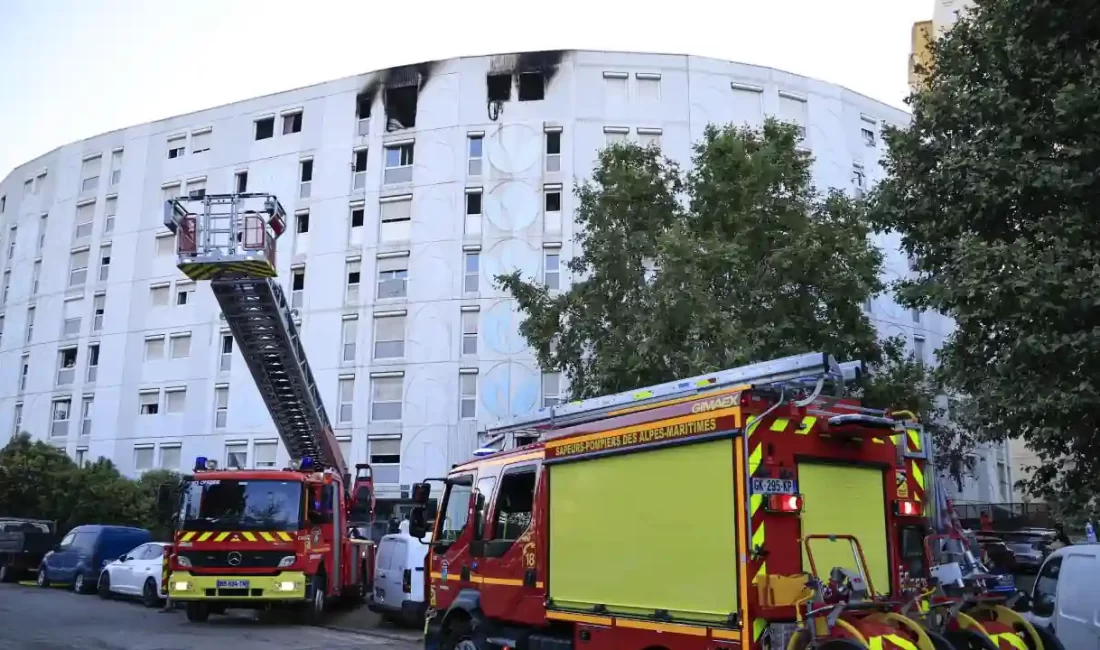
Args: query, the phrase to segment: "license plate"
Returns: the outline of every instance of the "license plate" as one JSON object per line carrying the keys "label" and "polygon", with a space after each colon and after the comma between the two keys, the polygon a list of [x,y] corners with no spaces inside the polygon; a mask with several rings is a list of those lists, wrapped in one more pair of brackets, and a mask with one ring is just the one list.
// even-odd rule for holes
{"label": "license plate", "polygon": [[217,580],[216,586],[220,589],[222,588],[233,589],[245,589],[249,588],[250,582],[247,580]]}
{"label": "license plate", "polygon": [[751,478],[751,490],[753,494],[797,494],[797,481],[790,479],[758,478]]}

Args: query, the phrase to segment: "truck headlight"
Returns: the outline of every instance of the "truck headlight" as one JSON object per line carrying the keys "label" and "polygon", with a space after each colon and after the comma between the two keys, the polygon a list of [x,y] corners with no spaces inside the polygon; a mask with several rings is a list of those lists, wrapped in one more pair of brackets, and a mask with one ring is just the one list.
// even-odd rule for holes
{"label": "truck headlight", "polygon": [[179,566],[187,568],[191,568],[192,564],[188,557],[184,556],[177,556],[176,559]]}
{"label": "truck headlight", "polygon": [[279,562],[278,565],[279,568],[284,568],[292,566],[296,561],[296,555],[291,555],[283,557]]}
{"label": "truck headlight", "polygon": [[295,590],[297,586],[295,582],[287,581],[276,583],[276,590],[283,592],[290,592]]}
{"label": "truck headlight", "polygon": [[180,581],[173,583],[172,587],[174,591],[188,591],[190,586],[188,582],[184,581]]}

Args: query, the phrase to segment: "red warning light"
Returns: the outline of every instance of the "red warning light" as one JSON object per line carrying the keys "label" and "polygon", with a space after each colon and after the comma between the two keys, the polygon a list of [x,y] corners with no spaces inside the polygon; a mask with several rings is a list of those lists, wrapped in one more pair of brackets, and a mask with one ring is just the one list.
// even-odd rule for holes
{"label": "red warning light", "polygon": [[800,495],[781,494],[779,495],[769,495],[767,503],[767,509],[772,512],[791,513],[796,513],[800,511],[802,506],[802,499]]}
{"label": "red warning light", "polygon": [[895,502],[895,515],[900,516],[909,517],[922,516],[922,507],[919,502],[908,500],[899,500]]}

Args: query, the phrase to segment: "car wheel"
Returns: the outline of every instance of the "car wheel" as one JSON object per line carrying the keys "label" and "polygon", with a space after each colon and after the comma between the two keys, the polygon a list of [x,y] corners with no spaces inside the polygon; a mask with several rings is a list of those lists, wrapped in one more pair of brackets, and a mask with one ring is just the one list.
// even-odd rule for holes
{"label": "car wheel", "polygon": [[84,574],[78,571],[74,578],[73,585],[73,591],[78,594],[82,594],[86,593],[86,588]]}
{"label": "car wheel", "polygon": [[103,570],[97,584],[97,593],[100,598],[105,600],[111,598],[110,583],[110,577],[109,572]]}
{"label": "car wheel", "polygon": [[150,608],[159,606],[160,601],[157,584],[153,578],[148,578],[143,586],[142,597],[142,601],[145,606]]}
{"label": "car wheel", "polygon": [[14,570],[12,570],[10,566],[5,564],[6,565],[0,565],[0,583],[4,583],[11,582],[14,577]]}
{"label": "car wheel", "polygon": [[202,602],[188,602],[186,605],[186,614],[187,618],[190,622],[201,623],[207,621],[209,617],[210,611],[206,603]]}
{"label": "car wheel", "polygon": [[46,588],[50,586],[45,565],[43,565],[38,568],[36,579],[36,583],[39,587]]}

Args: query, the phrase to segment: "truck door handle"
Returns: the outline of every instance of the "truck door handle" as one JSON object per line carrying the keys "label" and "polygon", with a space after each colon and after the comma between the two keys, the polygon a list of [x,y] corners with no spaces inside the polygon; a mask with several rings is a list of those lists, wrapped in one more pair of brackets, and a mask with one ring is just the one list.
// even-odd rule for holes
{"label": "truck door handle", "polygon": [[523,585],[526,587],[536,587],[536,569],[527,569],[525,572]]}

